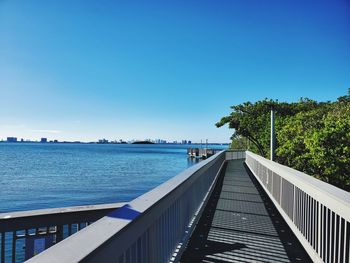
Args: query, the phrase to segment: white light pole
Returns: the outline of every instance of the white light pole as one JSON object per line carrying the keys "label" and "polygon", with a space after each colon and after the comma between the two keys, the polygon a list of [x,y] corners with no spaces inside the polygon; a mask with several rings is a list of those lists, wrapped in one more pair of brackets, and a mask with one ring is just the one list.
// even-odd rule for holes
{"label": "white light pole", "polygon": [[270,145],[270,158],[273,162],[275,155],[274,157],[275,145],[275,135],[274,118],[274,108],[275,107],[271,106],[271,128]]}

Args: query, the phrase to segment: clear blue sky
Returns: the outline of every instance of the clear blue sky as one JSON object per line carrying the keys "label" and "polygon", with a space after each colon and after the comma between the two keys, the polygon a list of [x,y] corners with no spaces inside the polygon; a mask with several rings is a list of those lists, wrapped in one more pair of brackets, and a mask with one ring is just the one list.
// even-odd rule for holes
{"label": "clear blue sky", "polygon": [[229,142],[231,131],[226,128],[216,129],[214,123],[229,112],[230,105],[267,98],[292,101],[305,97],[317,100],[333,100],[346,93],[350,85],[350,2],[345,0],[289,1],[250,0],[234,1],[64,1],[30,1],[2,0],[0,5],[0,138],[13,136],[35,139],[42,137],[62,140],[131,139],[160,138],[171,140],[189,139],[196,141],[207,138],[211,141]]}

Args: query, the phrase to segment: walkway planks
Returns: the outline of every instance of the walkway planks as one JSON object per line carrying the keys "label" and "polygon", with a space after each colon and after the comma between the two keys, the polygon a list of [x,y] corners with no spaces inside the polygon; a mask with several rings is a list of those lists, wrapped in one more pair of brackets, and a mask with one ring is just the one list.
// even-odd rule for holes
{"label": "walkway planks", "polygon": [[312,262],[296,238],[256,180],[245,166],[243,160],[228,161],[225,173],[221,176],[211,197],[180,261],[189,263],[200,262],[211,262],[215,263],[230,262]]}

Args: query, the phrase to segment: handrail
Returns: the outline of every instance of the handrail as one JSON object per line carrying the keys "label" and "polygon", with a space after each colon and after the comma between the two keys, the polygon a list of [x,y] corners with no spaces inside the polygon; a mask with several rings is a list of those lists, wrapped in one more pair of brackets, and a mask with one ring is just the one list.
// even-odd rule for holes
{"label": "handrail", "polygon": [[76,262],[80,261],[89,262],[122,262],[126,261],[139,262],[167,262],[175,260],[179,254],[179,251],[191,232],[200,213],[214,185],[225,160],[225,150],[189,168],[156,188],[133,200],[121,208],[111,213],[75,234],[33,258],[28,262]]}
{"label": "handrail", "polygon": [[97,220],[104,216],[108,213],[126,204],[125,202],[116,203],[95,205],[77,206],[34,210],[13,212],[0,213],[0,232],[8,232],[25,229],[36,228],[46,226],[60,225],[61,223],[67,224],[81,222],[84,220],[87,222],[92,222]]}
{"label": "handrail", "polygon": [[[13,262],[17,262],[16,256],[24,256],[24,252],[22,249],[18,250],[19,248],[17,242],[25,240],[29,238],[41,238],[45,236],[53,236],[52,243],[57,243],[78,231],[82,228],[124,205],[126,203],[114,203],[110,204],[92,205],[45,209],[25,211],[0,213],[0,262],[2,263],[10,259]],[[11,253],[6,253],[7,251]]]}
{"label": "handrail", "polygon": [[238,150],[228,149],[227,151],[226,149],[225,156],[226,160],[231,160],[236,159],[245,158],[245,150]]}
{"label": "handrail", "polygon": [[281,214],[311,257],[316,262],[333,262],[348,263],[350,260],[349,256],[350,248],[350,193],[312,177],[304,173],[266,159],[260,156],[250,152],[246,152],[246,164],[272,200]]}

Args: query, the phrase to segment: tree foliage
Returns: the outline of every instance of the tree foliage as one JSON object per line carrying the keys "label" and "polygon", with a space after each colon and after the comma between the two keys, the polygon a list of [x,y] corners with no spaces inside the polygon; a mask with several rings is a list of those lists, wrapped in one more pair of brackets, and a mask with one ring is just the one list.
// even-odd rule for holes
{"label": "tree foliage", "polygon": [[237,105],[231,107],[233,111],[230,115],[222,118],[216,125],[218,127],[228,124],[234,131],[232,138],[233,144],[238,139],[247,138],[251,143],[249,149],[265,157],[269,157],[270,137],[270,113],[272,106],[275,110],[276,144],[276,161],[280,163],[294,168],[349,191],[350,189],[350,89],[349,94],[341,97],[336,102],[317,102],[306,98],[294,103],[282,103],[267,99],[253,103],[249,102]]}
{"label": "tree foliage", "polygon": [[232,140],[230,147],[232,149],[242,150],[246,150],[248,147],[248,142],[247,138],[240,136],[235,136]]}
{"label": "tree foliage", "polygon": [[260,154],[263,156],[268,156],[270,151],[269,147],[270,141],[270,113],[272,106],[276,112],[275,118],[276,120],[276,127],[283,125],[284,117],[293,116],[299,112],[306,111],[309,109],[316,108],[318,104],[314,101],[307,99],[302,99],[297,103],[280,103],[277,101],[265,99],[254,103],[248,102],[230,107],[232,108],[232,113],[228,116],[223,117],[216,125],[218,127],[228,124],[230,129],[234,129],[234,133],[231,139],[237,138],[237,136],[242,136],[248,139],[252,143],[251,150]]}

